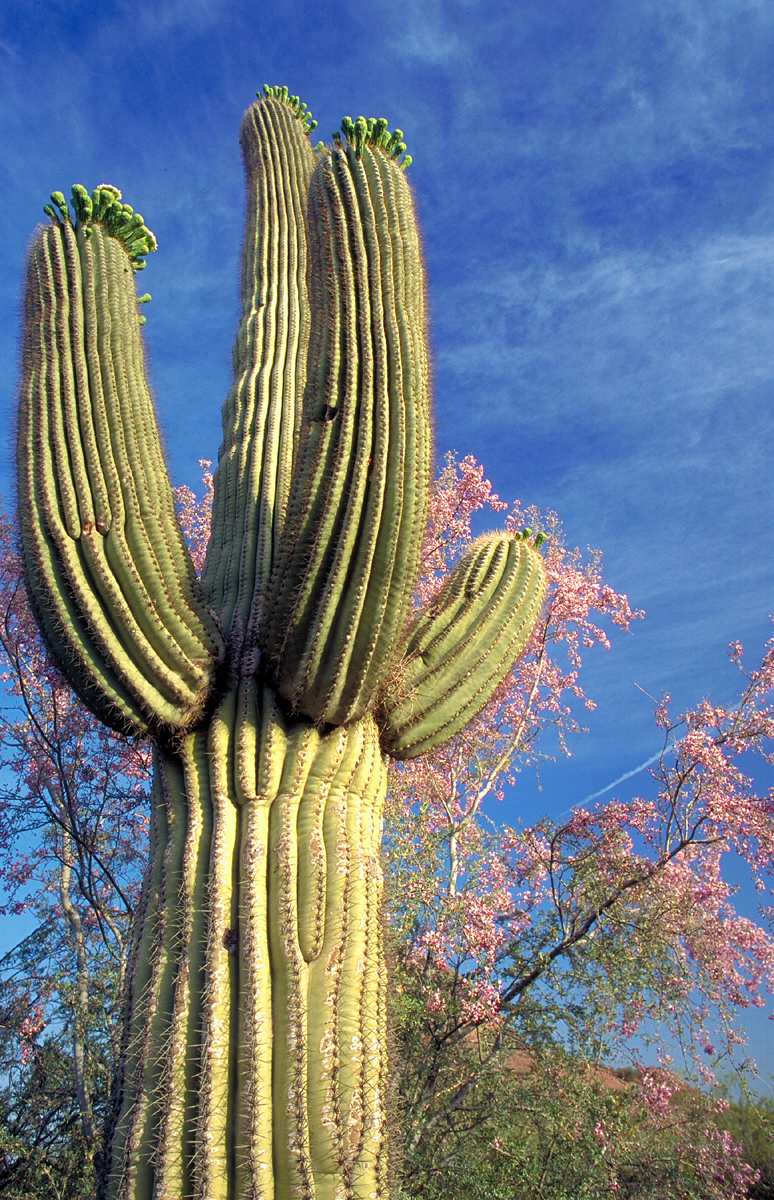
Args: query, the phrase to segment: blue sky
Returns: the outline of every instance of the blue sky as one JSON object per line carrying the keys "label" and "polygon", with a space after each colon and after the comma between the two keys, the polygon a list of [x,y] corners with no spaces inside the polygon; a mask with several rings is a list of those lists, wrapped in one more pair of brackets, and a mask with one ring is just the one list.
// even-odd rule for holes
{"label": "blue sky", "polygon": [[[541,4],[516,0],[362,0],[357,5],[195,0],[82,3],[77,0],[5,0],[0,21],[0,186],[6,218],[2,276],[0,395],[7,435],[0,469],[0,489],[11,497],[19,290],[26,245],[52,190],[113,181],[160,239],[141,284],[154,295],[145,331],[174,482],[198,483],[198,458],[217,456],[221,407],[229,382],[244,204],[238,133],[240,115],[262,83],[285,83],[306,101],[321,124],[315,137],[329,138],[344,114],[385,116],[405,132],[423,231],[431,298],[437,452],[475,453],[503,497],[557,509],[572,543],[603,548],[608,580],[648,616],[608,652],[589,655],[586,687],[600,704],[570,762],[543,769],[541,790],[528,778],[500,812],[509,819],[561,812],[641,763],[658,748],[646,693],[671,691],[679,708],[708,694],[729,701],[737,684],[724,647],[738,637],[754,659],[768,635],[774,606],[773,379],[774,210],[772,185],[774,10],[767,0],[558,0]],[[647,785],[642,774],[617,790],[623,796]]]}

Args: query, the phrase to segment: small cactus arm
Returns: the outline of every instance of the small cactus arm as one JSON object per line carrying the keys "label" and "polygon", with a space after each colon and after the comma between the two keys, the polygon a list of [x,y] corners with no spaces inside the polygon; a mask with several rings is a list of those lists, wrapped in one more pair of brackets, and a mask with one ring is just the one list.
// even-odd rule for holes
{"label": "small cactus arm", "polygon": [[133,929],[101,1190],[113,1200],[361,1200],[388,1195],[386,1116],[386,977],[382,939],[380,843],[388,755],[410,758],[450,738],[486,703],[519,653],[537,617],[544,587],[541,557],[527,539],[493,535],[474,543],[429,609],[407,622],[427,513],[430,445],[423,272],[401,131],[389,132],[386,120],[345,119],[331,146],[311,148],[312,114],[287,88],[265,88],[241,127],[249,190],[240,318],[215,486],[211,542],[200,585],[183,544],[147,384],[134,278],[156,240],[114,187],[73,188],[73,211],[56,192],[29,256],[19,443],[20,511],[28,587],[43,633],[65,675],[93,711],[111,727],[156,741],[149,862]]}
{"label": "small cactus arm", "polygon": [[490,534],[476,540],[450,575],[436,602],[418,617],[410,631],[398,676],[387,690],[380,711],[383,744],[392,757],[409,760],[436,747],[464,728],[490,699],[524,647],[540,613],[545,595],[545,575],[541,557],[525,537]]}

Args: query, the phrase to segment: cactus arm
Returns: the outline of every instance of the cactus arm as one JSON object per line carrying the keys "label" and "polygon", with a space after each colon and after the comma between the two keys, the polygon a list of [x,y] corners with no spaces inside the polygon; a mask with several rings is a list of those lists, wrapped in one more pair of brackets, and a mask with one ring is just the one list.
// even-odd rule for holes
{"label": "cactus arm", "polygon": [[305,214],[306,194],[315,159],[307,133],[307,113],[272,94],[251,105],[244,117],[241,138],[248,182],[248,212],[242,276],[242,313],[234,351],[235,380],[223,410],[224,438],[216,471],[212,534],[203,580],[212,602],[226,629],[236,624],[243,633],[252,609],[257,620],[287,502],[299,423],[309,331]]}
{"label": "cactus arm", "polygon": [[407,643],[404,661],[399,665],[383,699],[380,714],[383,746],[391,756],[407,760],[438,746],[462,729],[486,704],[523,649],[539,617],[546,586],[542,557],[524,538],[490,534],[475,541],[450,576],[437,601],[415,621]]}
{"label": "cactus arm", "polygon": [[[392,455],[386,466],[388,478],[398,471],[403,478],[403,502],[400,514],[386,514],[393,519],[382,522],[377,537],[375,559],[369,582],[370,605],[365,607],[352,652],[355,661],[362,657],[370,661],[363,682],[361,691],[374,696],[383,680],[386,667],[394,655],[394,644],[385,639],[383,630],[402,631],[408,611],[409,589],[413,591],[426,519],[430,467],[429,408],[429,370],[425,340],[424,317],[412,320],[408,314],[424,312],[424,275],[413,268],[412,257],[420,253],[412,209],[400,202],[401,188],[391,186],[395,167],[382,153],[362,153],[362,164],[367,173],[379,234],[381,284],[385,299],[382,314],[389,345],[393,332],[393,318],[398,328],[397,344],[386,364],[389,404],[391,446],[399,446],[403,453]],[[403,402],[403,396],[417,394],[421,399],[421,406]],[[373,586],[381,577],[385,581],[379,588]],[[384,311],[395,316],[384,321]],[[398,557],[402,548],[406,562]],[[350,146],[347,157],[354,157]]]}
{"label": "cactus arm", "polygon": [[22,538],[32,600],[58,663],[87,703],[110,725],[135,733],[161,726],[182,727],[195,719],[212,684],[215,665],[222,649],[217,627],[203,603],[178,525],[145,374],[130,257],[122,241],[103,224],[78,218],[74,227],[68,218],[42,229],[32,247],[28,272],[19,453]]}
{"label": "cactus arm", "polygon": [[[55,465],[56,457],[62,465],[61,446],[52,436],[50,425],[60,424],[59,355],[57,346],[54,287],[46,245],[50,235],[46,230],[32,247],[27,274],[22,390],[18,443],[20,520],[30,596],[48,645],[59,647],[57,657],[79,693],[108,724],[131,731],[146,724],[139,703],[116,672],[104,673],[102,646],[96,647],[84,617],[91,597],[72,593],[68,576],[80,580],[77,536],[81,525],[74,503],[72,480],[64,473],[59,500]],[[86,522],[90,514],[84,500]]]}
{"label": "cactus arm", "polygon": [[106,546],[116,562],[123,560],[124,571],[136,564],[137,587],[144,583],[158,616],[146,622],[157,638],[159,624],[166,626],[189,656],[203,658],[205,649],[212,656],[218,641],[212,622],[201,603],[176,519],[152,404],[143,373],[143,353],[136,310],[136,297],[127,268],[127,254],[120,241],[99,225],[85,226],[78,225],[78,251],[83,273],[83,288],[90,389],[81,391],[81,418],[68,443],[70,447],[80,438],[94,439],[99,457],[93,473],[107,480],[116,515],[107,533]]}
{"label": "cactus arm", "polygon": [[313,321],[307,405],[285,532],[270,585],[263,642],[281,693],[295,710],[318,722],[345,723],[363,714],[387,672],[405,618],[418,567],[419,546],[426,519],[430,450],[428,382],[422,262],[409,191],[402,172],[378,144],[348,145],[322,154],[311,183],[309,210]]}

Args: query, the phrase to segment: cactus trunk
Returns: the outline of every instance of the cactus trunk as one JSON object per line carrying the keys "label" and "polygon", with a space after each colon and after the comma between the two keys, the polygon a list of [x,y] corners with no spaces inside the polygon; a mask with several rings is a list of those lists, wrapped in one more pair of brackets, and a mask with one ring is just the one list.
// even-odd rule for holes
{"label": "cactus trunk", "polygon": [[18,455],[22,538],[30,598],[55,661],[86,704],[114,730],[156,740],[151,852],[134,930],[103,1182],[110,1200],[360,1200],[387,1196],[386,1087],[386,995],[379,853],[387,755],[414,758],[458,733],[498,688],[537,620],[546,582],[541,557],[526,535],[485,538],[463,559],[433,606],[409,619],[429,501],[430,431],[424,276],[400,130],[390,135],[386,120],[345,119],[332,147],[310,147],[311,115],[286,88],[270,88],[247,112],[242,129],[248,188],[241,317],[214,491],[212,533],[201,584],[194,573],[177,520],[149,390],[133,278],[156,240],[114,187],[73,188],[74,222],[61,192],[53,193],[49,224],[34,241],[28,265]]}
{"label": "cactus trunk", "polygon": [[113,1161],[107,1194],[117,1200],[151,1197],[243,1198],[272,1200],[276,1197],[361,1198],[386,1195],[385,1086],[386,981],[381,926],[382,879],[379,856],[386,773],[373,720],[369,717],[323,735],[309,723],[283,720],[272,692],[251,682],[225,696],[208,728],[188,735],[177,752],[157,754],[153,807],[152,853],[135,931],[112,1135]]}

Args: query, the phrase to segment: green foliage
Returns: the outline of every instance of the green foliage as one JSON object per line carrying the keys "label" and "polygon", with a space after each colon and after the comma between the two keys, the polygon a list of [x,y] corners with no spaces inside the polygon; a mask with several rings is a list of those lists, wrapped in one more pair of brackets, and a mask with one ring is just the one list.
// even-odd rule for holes
{"label": "green foliage", "polygon": [[[397,1080],[398,1125],[402,1132],[402,1178],[397,1200],[443,1200],[458,1195],[470,1200],[607,1200],[624,1197],[639,1200],[725,1200],[746,1196],[752,1177],[733,1141],[744,1141],[744,1161],[759,1168],[762,1126],[742,1122],[729,1113],[718,1117],[716,1101],[664,1071],[613,1072],[596,1063],[568,1054],[556,1042],[538,1041],[528,1049],[506,1028],[479,1027],[463,1036],[433,1028],[426,1004],[421,973],[400,974],[394,1007],[398,1065]],[[733,1140],[717,1130],[731,1124]],[[767,1191],[750,1191],[750,1196],[768,1196]]]}
{"label": "green foliage", "polygon": [[717,1117],[718,1128],[728,1131],[735,1142],[743,1144],[745,1161],[760,1174],[759,1180],[751,1187],[750,1196],[756,1200],[774,1200],[774,1098],[770,1095],[758,1096],[742,1096],[729,1102],[728,1108]]}
{"label": "green foliage", "polygon": [[[67,1046],[73,1041],[66,1023],[20,1054],[16,1032],[29,1010],[24,995],[7,983],[0,985],[0,1169],[0,1195],[6,1200],[91,1200],[97,1187],[93,1151],[84,1134],[74,1086],[74,1063]],[[91,1012],[92,1051],[91,1074],[94,1084],[92,1095],[93,1110],[99,1121],[105,1117],[109,1065],[99,1038],[99,1020],[96,1008]]]}

